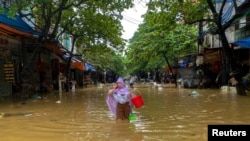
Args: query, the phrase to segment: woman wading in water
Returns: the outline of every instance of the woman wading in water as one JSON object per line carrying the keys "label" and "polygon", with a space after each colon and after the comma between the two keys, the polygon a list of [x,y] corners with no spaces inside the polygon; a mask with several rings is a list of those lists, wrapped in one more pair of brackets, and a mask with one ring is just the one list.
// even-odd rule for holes
{"label": "woman wading in water", "polygon": [[129,116],[131,112],[132,104],[130,99],[134,96],[128,88],[126,86],[124,81],[120,76],[113,87],[113,89],[109,90],[107,96],[108,94],[106,101],[110,111],[116,116],[117,121],[125,120],[129,120]]}

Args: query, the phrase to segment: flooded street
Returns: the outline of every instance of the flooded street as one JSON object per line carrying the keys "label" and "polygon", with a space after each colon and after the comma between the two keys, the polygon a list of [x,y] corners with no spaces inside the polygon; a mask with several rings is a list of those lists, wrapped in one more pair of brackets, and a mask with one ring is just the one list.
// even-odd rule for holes
{"label": "flooded street", "polygon": [[[57,92],[50,93],[46,99],[28,99],[25,104],[13,103],[9,100],[1,101],[0,106],[0,113],[4,113],[7,115],[0,117],[0,135],[2,141],[89,141],[179,141],[207,141],[207,124],[250,124],[250,96],[238,96],[234,91],[224,92],[219,89],[181,89],[170,87],[165,87],[162,89],[152,88],[152,86],[140,85],[135,85],[134,91],[141,93],[145,104],[142,108],[134,108],[133,111],[137,117],[137,120],[129,123],[125,122],[117,123],[114,117],[108,109],[105,100],[108,86],[102,88],[98,87],[90,87],[76,90],[76,92],[61,93]],[[193,93],[195,91],[198,93]]]}

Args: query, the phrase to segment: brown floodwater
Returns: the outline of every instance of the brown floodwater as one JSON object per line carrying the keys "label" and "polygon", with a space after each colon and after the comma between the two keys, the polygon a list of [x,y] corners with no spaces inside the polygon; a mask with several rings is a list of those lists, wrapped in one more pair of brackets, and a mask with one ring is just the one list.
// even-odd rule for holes
{"label": "brown floodwater", "polygon": [[147,85],[135,85],[134,91],[141,93],[145,104],[142,108],[133,108],[133,112],[137,117],[136,121],[129,122],[116,122],[114,117],[108,109],[105,102],[107,89],[111,86],[101,87],[91,87],[79,89],[74,92],[61,93],[57,92],[50,93],[47,98],[41,99],[38,97],[32,99],[28,99],[25,104],[18,103],[14,103],[10,100],[6,99],[0,102],[0,113],[2,113],[0,120],[0,136],[2,141],[94,141],[207,141],[207,124],[250,124],[250,96],[238,96],[234,91],[225,92],[219,89],[182,89],[170,87],[166,87],[160,89]]}

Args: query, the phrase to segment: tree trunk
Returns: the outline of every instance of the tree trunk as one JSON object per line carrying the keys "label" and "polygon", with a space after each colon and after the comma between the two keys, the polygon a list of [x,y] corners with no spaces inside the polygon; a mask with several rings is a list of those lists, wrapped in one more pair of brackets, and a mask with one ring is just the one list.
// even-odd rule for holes
{"label": "tree trunk", "polygon": [[226,1],[223,1],[220,12],[218,14],[212,1],[213,0],[207,0],[209,7],[213,14],[216,21],[215,23],[216,23],[218,29],[219,35],[221,39],[222,46],[222,50],[224,55],[224,59],[225,69],[228,74],[230,74],[231,79],[232,78],[235,78],[237,81],[238,82],[236,86],[237,94],[242,95],[246,95],[246,93],[242,83],[242,79],[240,78],[244,77],[239,74],[241,74],[239,70],[240,70],[239,66],[237,64],[233,54],[233,49],[230,48],[225,32],[225,30],[223,27],[222,22],[221,24],[223,11],[222,9],[224,8],[225,4]]}
{"label": "tree trunk", "polygon": [[70,89],[70,82],[72,78],[71,77],[71,61],[73,57],[74,53],[73,55],[75,40],[76,42],[76,37],[74,37],[72,43],[71,49],[69,53],[70,53],[70,56],[68,60],[66,68],[67,68],[66,71],[66,91],[67,93]]}
{"label": "tree trunk", "polygon": [[[225,55],[225,66],[223,66],[227,68],[224,68],[226,71],[230,76],[231,77],[235,77],[233,76],[238,75],[238,76],[234,78],[238,81],[238,84],[236,86],[237,94],[242,95],[246,95],[246,93],[242,83],[242,79],[240,78],[244,77],[239,74],[241,74],[240,71],[241,70],[237,64],[233,54],[233,49],[230,48],[228,41],[226,37],[224,29],[223,29],[221,24],[218,24],[219,33],[221,38],[222,46],[222,50]],[[225,80],[223,81],[227,81],[229,80]]]}
{"label": "tree trunk", "polygon": [[173,74],[175,86],[177,87],[176,74],[174,73],[173,72],[168,60],[164,52],[162,52],[163,55],[166,61],[171,72]]}
{"label": "tree trunk", "polygon": [[239,83],[236,85],[237,94],[242,95],[246,95],[246,92],[244,87],[242,83],[243,82]]}

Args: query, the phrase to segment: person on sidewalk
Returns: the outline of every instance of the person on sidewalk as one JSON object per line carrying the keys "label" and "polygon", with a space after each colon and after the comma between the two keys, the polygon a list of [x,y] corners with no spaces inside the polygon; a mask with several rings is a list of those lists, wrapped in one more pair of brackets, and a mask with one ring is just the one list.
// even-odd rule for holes
{"label": "person on sidewalk", "polygon": [[131,112],[133,105],[130,99],[135,95],[126,87],[124,80],[120,77],[119,77],[112,89],[109,90],[107,94],[107,98],[106,101],[109,109],[115,116],[116,114],[116,120],[118,121],[125,120],[129,120],[129,116]]}
{"label": "person on sidewalk", "polygon": [[132,76],[129,81],[130,87],[131,88],[133,89],[134,87],[135,77]]}

